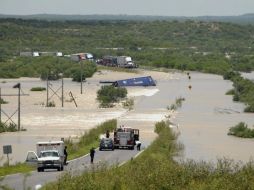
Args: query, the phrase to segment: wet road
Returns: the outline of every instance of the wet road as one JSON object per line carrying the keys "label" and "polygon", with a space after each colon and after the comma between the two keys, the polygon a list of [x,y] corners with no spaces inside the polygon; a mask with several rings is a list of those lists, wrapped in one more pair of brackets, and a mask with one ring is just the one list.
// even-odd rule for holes
{"label": "wet road", "polygon": [[136,150],[127,150],[119,149],[112,151],[99,151],[97,148],[96,151],[94,160],[94,164],[90,164],[90,157],[89,155],[70,161],[63,171],[59,172],[55,170],[45,170],[45,172],[40,172],[34,171],[27,174],[17,174],[6,176],[1,182],[0,180],[0,185],[5,185],[14,189],[19,190],[31,188],[33,190],[34,190],[36,185],[43,185],[50,182],[56,181],[59,177],[67,172],[73,176],[78,175],[85,171],[89,171],[92,167],[96,167],[107,164],[108,166],[113,165],[117,165],[122,164],[134,157],[140,152]]}

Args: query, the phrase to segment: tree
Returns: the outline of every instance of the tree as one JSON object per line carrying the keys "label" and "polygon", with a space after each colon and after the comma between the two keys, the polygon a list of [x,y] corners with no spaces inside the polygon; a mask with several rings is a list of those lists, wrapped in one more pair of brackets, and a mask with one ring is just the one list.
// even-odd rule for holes
{"label": "tree", "polygon": [[113,103],[119,102],[119,101],[127,96],[127,92],[126,88],[119,87],[115,87],[111,85],[107,86],[102,86],[100,90],[97,91],[97,99],[100,103],[101,107],[112,107],[113,105]]}

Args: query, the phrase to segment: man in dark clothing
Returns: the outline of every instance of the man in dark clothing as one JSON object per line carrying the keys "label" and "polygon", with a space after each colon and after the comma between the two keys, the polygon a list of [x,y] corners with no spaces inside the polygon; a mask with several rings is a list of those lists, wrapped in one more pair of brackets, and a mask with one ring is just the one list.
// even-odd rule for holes
{"label": "man in dark clothing", "polygon": [[68,155],[67,150],[67,146],[65,146],[64,151],[64,157],[65,155],[64,160],[64,165],[67,165],[67,159]]}
{"label": "man in dark clothing", "polygon": [[110,134],[109,130],[107,130],[106,133],[106,138],[109,138]]}
{"label": "man in dark clothing", "polygon": [[136,141],[137,149],[139,151],[140,151],[141,143],[140,141]]}
{"label": "man in dark clothing", "polygon": [[91,163],[93,163],[95,152],[94,148],[92,147],[90,150]]}

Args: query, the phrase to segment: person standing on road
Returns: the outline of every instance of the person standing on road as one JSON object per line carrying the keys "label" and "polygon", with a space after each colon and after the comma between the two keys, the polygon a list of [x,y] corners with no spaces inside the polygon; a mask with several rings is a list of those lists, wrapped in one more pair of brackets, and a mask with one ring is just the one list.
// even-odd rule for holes
{"label": "person standing on road", "polygon": [[95,152],[94,148],[92,147],[90,150],[91,163],[93,163]]}
{"label": "person standing on road", "polygon": [[106,132],[106,138],[109,138],[110,137],[110,133],[108,129]]}
{"label": "person standing on road", "polygon": [[65,146],[64,151],[64,165],[67,165],[67,156],[68,158],[67,146]]}
{"label": "person standing on road", "polygon": [[139,151],[140,151],[141,143],[140,141],[136,141],[137,149]]}

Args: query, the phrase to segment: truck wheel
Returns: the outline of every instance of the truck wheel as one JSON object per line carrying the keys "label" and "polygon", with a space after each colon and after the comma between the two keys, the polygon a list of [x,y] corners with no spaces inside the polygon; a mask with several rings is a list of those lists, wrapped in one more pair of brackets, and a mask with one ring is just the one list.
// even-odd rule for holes
{"label": "truck wheel", "polygon": [[40,172],[41,172],[41,168],[37,168],[37,171]]}

